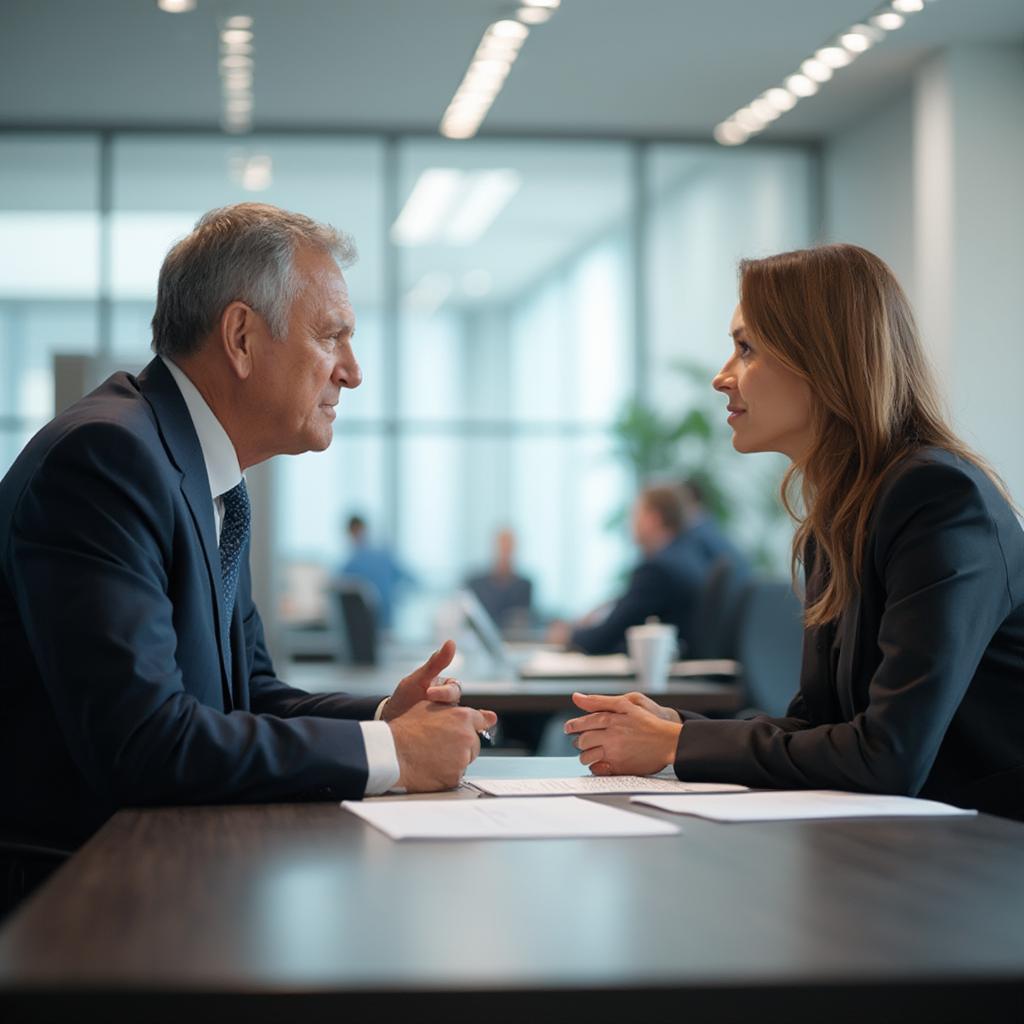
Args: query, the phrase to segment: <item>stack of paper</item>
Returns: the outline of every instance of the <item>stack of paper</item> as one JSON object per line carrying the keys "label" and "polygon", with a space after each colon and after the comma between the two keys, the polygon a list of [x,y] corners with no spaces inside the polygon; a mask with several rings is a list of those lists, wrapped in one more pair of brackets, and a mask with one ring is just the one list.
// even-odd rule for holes
{"label": "stack of paper", "polygon": [[905,797],[821,790],[801,791],[767,791],[732,794],[724,796],[705,795],[701,796],[634,796],[633,802],[680,814],[693,815],[719,821],[740,822],[839,818],[972,815],[978,812],[933,801]]}
{"label": "stack of paper", "polygon": [[691,783],[669,778],[629,776],[580,776],[567,778],[507,779],[467,779],[466,784],[492,796],[508,797],[570,795],[621,795],[651,793],[719,793],[745,791],[748,787],[727,783]]}
{"label": "stack of paper", "polygon": [[341,806],[394,839],[576,838],[588,837],[630,837],[672,835],[680,832],[677,825],[603,804],[571,797],[557,799],[539,798],[437,802],[399,799],[369,803],[346,801]]}

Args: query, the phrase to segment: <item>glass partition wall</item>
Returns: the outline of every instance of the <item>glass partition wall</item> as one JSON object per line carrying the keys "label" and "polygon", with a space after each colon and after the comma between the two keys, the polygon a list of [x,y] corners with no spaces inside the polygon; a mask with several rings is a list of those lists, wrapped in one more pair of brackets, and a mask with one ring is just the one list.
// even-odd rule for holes
{"label": "glass partition wall", "polygon": [[[495,530],[507,526],[517,533],[519,571],[531,577],[540,613],[575,616],[612,595],[635,555],[622,516],[638,486],[638,467],[622,455],[623,435],[616,425],[632,401],[670,426],[696,407],[717,415],[707,379],[724,358],[739,259],[810,244],[817,234],[814,151],[758,144],[733,152],[706,144],[480,138],[456,143],[430,136],[149,134],[145,133],[0,133],[0,460],[3,470],[54,409],[54,356],[95,355],[97,367],[138,369],[150,359],[149,332],[158,268],[167,248],[209,208],[246,199],[274,203],[329,222],[353,235],[361,257],[347,273],[358,325],[355,343],[365,382],[343,398],[332,447],[323,453],[274,460],[267,475],[268,558],[282,596],[263,616],[314,617],[295,580],[325,579],[346,557],[346,516],[358,512],[416,580],[395,624],[399,635],[425,637],[436,601],[489,563]],[[771,507],[780,467],[770,456],[740,463],[719,434],[718,448],[701,450],[734,511],[730,526],[741,543],[782,565],[789,530]]]}

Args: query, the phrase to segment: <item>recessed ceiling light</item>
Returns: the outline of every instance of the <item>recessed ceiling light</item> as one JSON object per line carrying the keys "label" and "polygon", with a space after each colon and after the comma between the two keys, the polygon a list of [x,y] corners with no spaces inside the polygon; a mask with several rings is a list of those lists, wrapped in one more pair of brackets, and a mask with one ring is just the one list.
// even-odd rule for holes
{"label": "recessed ceiling light", "polygon": [[821,48],[814,54],[815,58],[831,68],[836,69],[844,67],[853,61],[854,55],[843,47],[834,45]]}
{"label": "recessed ceiling light", "polygon": [[814,58],[809,58],[801,63],[801,72],[809,78],[819,83],[823,83],[829,81],[833,76],[833,70],[822,62]]}
{"label": "recessed ceiling light", "polygon": [[182,13],[190,11],[194,9],[196,5],[196,0],[157,0],[157,5],[160,10],[169,13]]}
{"label": "recessed ceiling light", "polygon": [[439,132],[448,138],[465,139],[475,134],[508,76],[522,46],[531,31],[526,23],[539,24],[549,19],[552,13],[559,5],[559,0],[519,0],[516,20],[505,18],[495,22],[487,27],[477,47],[468,69],[441,119]]}
{"label": "recessed ceiling light", "polygon": [[549,9],[538,7],[523,6],[516,11],[516,18],[523,23],[532,26],[546,23],[552,16],[553,12]]}
{"label": "recessed ceiling light", "polygon": [[854,26],[840,36],[840,42],[845,49],[853,53],[863,53],[873,45],[874,39],[870,32],[863,26]]}
{"label": "recessed ceiling light", "polygon": [[804,74],[797,74],[789,75],[785,81],[786,88],[795,96],[803,98],[812,96],[818,92],[818,84]]}
{"label": "recessed ceiling light", "polygon": [[719,124],[714,130],[714,137],[720,144],[730,146],[743,144],[749,137],[749,133],[739,125],[730,119]]}
{"label": "recessed ceiling light", "polygon": [[737,111],[733,116],[734,121],[751,134],[761,131],[765,127],[766,121],[760,117],[752,110],[748,107],[744,107]]}
{"label": "recessed ceiling light", "polygon": [[488,34],[497,38],[525,40],[529,33],[529,28],[520,22],[512,19],[505,19],[492,24],[488,30]]}
{"label": "recessed ceiling light", "polygon": [[871,17],[870,22],[879,28],[888,31],[894,31],[902,27],[905,23],[905,18],[901,15],[891,11],[880,13]]}
{"label": "recessed ceiling light", "polygon": [[903,27],[906,14],[923,10],[927,0],[892,0],[881,4],[862,22],[855,23],[833,38],[800,64],[799,71],[788,76],[782,86],[772,87],[714,128],[714,137],[721,145],[738,145],[795,106],[799,99],[817,94],[821,83],[829,82],[836,70],[848,65],[860,55],[885,38],[886,33]]}
{"label": "recessed ceiling light", "polygon": [[749,107],[757,117],[766,124],[777,119],[781,112],[774,107],[771,103],[762,98],[757,98],[750,103]]}
{"label": "recessed ceiling light", "polygon": [[780,87],[773,87],[762,94],[764,99],[771,104],[781,113],[786,112],[794,108],[798,101],[796,96],[787,89]]}

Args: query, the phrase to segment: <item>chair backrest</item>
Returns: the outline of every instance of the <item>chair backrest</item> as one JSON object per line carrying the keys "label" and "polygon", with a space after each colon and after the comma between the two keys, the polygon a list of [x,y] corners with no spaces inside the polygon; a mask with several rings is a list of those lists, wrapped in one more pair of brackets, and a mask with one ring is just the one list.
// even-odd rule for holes
{"label": "chair backrest", "polygon": [[755,580],[748,584],[741,599],[737,637],[737,656],[742,666],[742,676],[750,707],[771,716],[782,716],[799,687],[803,643],[802,606],[789,581]]}
{"label": "chair backrest", "polygon": [[362,665],[375,665],[378,659],[378,633],[377,598],[373,587],[365,581],[354,577],[340,577],[332,582],[333,599],[338,614],[335,619],[339,642],[341,661]]}
{"label": "chair backrest", "polygon": [[738,570],[732,559],[724,555],[713,563],[704,585],[685,653],[686,658],[701,659],[724,659],[737,660],[736,644],[742,597],[749,578],[749,571]]}

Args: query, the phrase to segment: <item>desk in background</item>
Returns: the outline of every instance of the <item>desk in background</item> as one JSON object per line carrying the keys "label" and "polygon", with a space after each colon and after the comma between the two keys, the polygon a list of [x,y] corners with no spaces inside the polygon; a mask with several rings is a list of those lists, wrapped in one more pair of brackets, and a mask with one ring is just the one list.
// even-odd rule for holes
{"label": "desk in background", "polygon": [[[1024,825],[990,817],[726,825],[683,817],[679,836],[647,839],[395,843],[331,803],[121,811],[0,930],[0,1018],[164,1022],[245,1021],[441,1020],[469,1022],[672,1020],[794,1022],[1020,1021],[1024,993]],[[571,761],[481,759],[473,770],[490,775],[577,771]]]}
{"label": "desk in background", "polygon": [[[477,669],[468,673],[452,672],[462,683],[462,704],[493,710],[497,713],[573,714],[577,712],[571,701],[571,694],[577,691],[612,694],[620,694],[636,688],[631,678],[607,679],[518,680]],[[417,666],[417,661],[405,659],[374,667],[346,666],[322,662],[293,662],[281,676],[290,684],[313,693],[343,691],[359,697],[385,695],[393,690],[399,679]],[[669,680],[666,690],[650,695],[661,704],[716,716],[732,715],[745,706],[742,688],[736,683],[695,678]]]}

